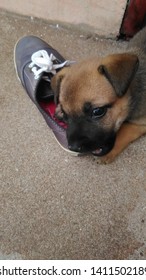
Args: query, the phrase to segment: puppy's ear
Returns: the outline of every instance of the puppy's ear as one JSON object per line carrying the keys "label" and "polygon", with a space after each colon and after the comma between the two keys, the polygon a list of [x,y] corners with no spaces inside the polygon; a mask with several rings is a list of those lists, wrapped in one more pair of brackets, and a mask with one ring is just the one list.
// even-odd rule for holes
{"label": "puppy's ear", "polygon": [[61,82],[64,77],[68,67],[65,67],[61,70],[55,75],[53,77],[51,80],[51,87],[54,93],[54,100],[55,104],[58,104],[59,102],[59,97]]}
{"label": "puppy's ear", "polygon": [[124,95],[128,89],[129,86],[133,79],[138,68],[139,62],[138,58],[136,55],[123,53],[124,54],[117,54],[111,55],[107,57],[103,60],[103,64],[98,67],[98,69],[99,73],[105,76],[111,84],[115,90],[116,94],[120,97]]}

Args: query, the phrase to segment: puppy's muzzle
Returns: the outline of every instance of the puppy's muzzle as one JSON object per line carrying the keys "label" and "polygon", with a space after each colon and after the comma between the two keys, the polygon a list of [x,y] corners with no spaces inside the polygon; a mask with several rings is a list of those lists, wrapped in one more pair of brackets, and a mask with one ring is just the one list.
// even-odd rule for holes
{"label": "puppy's muzzle", "polygon": [[102,156],[108,153],[112,150],[113,147],[115,142],[116,136],[114,132],[107,133],[107,132],[95,131],[91,133],[89,131],[88,135],[83,135],[81,131],[80,130],[76,131],[71,131],[73,130],[69,128],[67,131],[67,136],[69,149],[75,152],[84,153],[92,153],[96,156]]}
{"label": "puppy's muzzle", "polygon": [[108,144],[101,147],[96,147],[93,151],[93,147],[92,150],[90,147],[92,146],[91,143],[87,144],[84,143],[80,144],[77,142],[76,142],[69,144],[69,149],[72,151],[80,153],[91,153],[96,156],[102,156],[110,152],[112,149],[114,145],[114,141],[110,141]]}

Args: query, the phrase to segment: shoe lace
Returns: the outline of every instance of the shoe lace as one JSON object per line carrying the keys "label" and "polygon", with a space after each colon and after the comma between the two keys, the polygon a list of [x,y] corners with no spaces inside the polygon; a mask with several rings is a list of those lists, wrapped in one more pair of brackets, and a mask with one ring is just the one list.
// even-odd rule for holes
{"label": "shoe lace", "polygon": [[58,62],[57,58],[51,53],[52,54],[48,55],[47,51],[43,50],[40,50],[32,54],[31,59],[32,62],[30,63],[29,68],[31,68],[32,72],[34,73],[34,77],[35,79],[39,79],[40,75],[44,72],[51,73],[54,75],[56,74],[56,70],[65,66],[68,66],[76,62],[67,60],[62,63],[55,63]]}

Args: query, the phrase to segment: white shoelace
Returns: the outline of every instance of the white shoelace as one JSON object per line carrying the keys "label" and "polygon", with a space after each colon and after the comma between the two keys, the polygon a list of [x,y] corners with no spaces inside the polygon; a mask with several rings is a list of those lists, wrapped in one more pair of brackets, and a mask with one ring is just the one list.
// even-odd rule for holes
{"label": "white shoelace", "polygon": [[54,64],[54,61],[58,59],[52,54],[48,55],[47,51],[43,50],[40,50],[32,54],[31,59],[32,61],[29,66],[34,74],[35,79],[39,79],[40,75],[44,72],[48,73],[52,73],[54,76],[56,73],[56,69],[62,68],[62,67],[71,65],[72,64],[76,62],[67,60],[62,63],[58,64]]}

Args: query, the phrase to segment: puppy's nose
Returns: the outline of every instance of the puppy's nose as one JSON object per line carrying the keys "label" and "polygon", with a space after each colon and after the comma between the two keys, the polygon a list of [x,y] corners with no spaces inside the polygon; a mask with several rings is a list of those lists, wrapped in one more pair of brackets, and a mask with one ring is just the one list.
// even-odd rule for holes
{"label": "puppy's nose", "polygon": [[76,152],[81,152],[81,146],[80,146],[76,143],[72,143],[74,144],[70,144],[69,147],[70,150]]}

